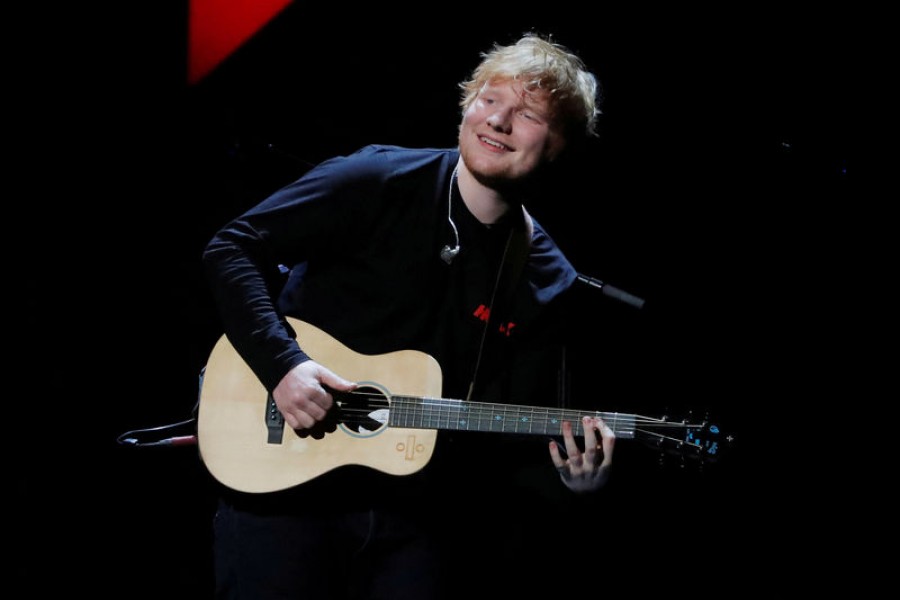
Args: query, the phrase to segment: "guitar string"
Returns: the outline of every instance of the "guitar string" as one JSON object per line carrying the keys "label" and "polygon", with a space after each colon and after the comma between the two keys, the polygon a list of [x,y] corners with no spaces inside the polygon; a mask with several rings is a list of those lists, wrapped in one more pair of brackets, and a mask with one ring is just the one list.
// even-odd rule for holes
{"label": "guitar string", "polygon": [[[695,429],[703,427],[703,424],[668,421],[646,417],[612,413],[585,413],[570,411],[557,417],[545,414],[533,414],[523,419],[519,410],[475,410],[439,412],[430,416],[414,415],[424,423],[458,422],[477,423],[490,422],[519,427],[538,426],[546,427],[550,424],[561,426],[563,421],[579,423],[582,416],[600,416],[609,426],[612,422],[621,430],[633,430],[635,426],[652,427],[663,429]],[[349,408],[341,407],[342,422],[356,424],[368,423],[373,420],[370,416],[375,410],[363,408]],[[507,419],[511,414],[517,417]]]}
{"label": "guitar string", "polygon": [[[519,434],[562,435],[562,421],[547,418],[541,419],[531,419],[526,422],[518,420],[503,420],[497,421],[495,413],[485,412],[489,417],[486,426],[482,417],[460,421],[454,418],[458,430],[480,431]],[[700,452],[708,451],[701,442],[684,439],[667,434],[664,430],[687,430],[700,428],[700,426],[683,423],[655,420],[647,418],[640,427],[628,425],[638,425],[629,420],[624,423],[614,423],[611,428],[617,435],[625,433],[642,434],[662,442],[666,441],[691,448]],[[373,421],[368,415],[372,412],[365,409],[350,409],[345,412],[354,412],[363,415],[342,419],[342,422],[349,425],[367,425]],[[410,428],[414,428],[443,423],[446,428],[450,426],[449,415],[445,418],[433,418]],[[576,417],[571,420],[576,424],[573,434],[579,437],[584,437],[584,430],[578,422]],[[658,427],[658,431],[651,431],[648,426]],[[477,423],[473,429],[472,425],[473,420]],[[394,427],[405,428],[395,423]],[[553,427],[547,428],[552,421]]]}
{"label": "guitar string", "polygon": [[[499,405],[494,407],[476,408],[451,407],[444,410],[437,410],[429,409],[427,417],[421,410],[407,408],[402,410],[397,409],[398,413],[419,417],[434,418],[439,418],[443,416],[454,416],[458,417],[468,415],[478,416],[491,415],[500,415],[507,416],[516,415],[529,420],[558,420],[557,413],[562,418],[568,420],[597,416],[605,420],[617,420],[650,424],[657,424],[676,427],[687,426],[697,426],[697,423],[691,423],[667,420],[620,412],[580,411],[569,410],[563,411],[552,411],[554,415],[549,414],[550,410],[544,411],[539,408],[535,409],[505,408]],[[361,408],[341,406],[342,413],[350,415],[357,413],[363,415],[368,415],[381,409],[380,407]]]}
{"label": "guitar string", "polygon": [[[490,424],[486,427],[483,421],[478,420],[475,427],[471,426],[472,420],[468,420],[464,423],[459,423],[455,429],[463,431],[492,432],[520,434],[563,435],[562,422],[554,422],[552,428],[548,428],[549,420],[533,419],[526,423],[519,421],[500,421],[498,427],[493,426],[499,422],[494,419],[493,413],[485,413],[492,415],[486,422]],[[618,423],[622,426],[617,429],[615,425],[611,427],[617,435],[625,433],[642,434],[661,442],[666,441],[693,448],[698,451],[708,451],[701,442],[678,438],[663,432],[667,429],[689,430],[702,428],[695,425],[652,420],[640,424],[644,427],[629,427],[629,423]],[[358,418],[342,419],[343,424],[364,426],[369,424],[373,421],[363,409],[354,409],[357,413],[362,413],[364,417]],[[417,424],[408,428],[428,428],[428,424],[437,425],[442,423],[449,428],[451,422],[441,419],[431,419],[426,422]],[[579,437],[584,437],[584,430],[580,425],[576,424],[573,434]],[[660,428],[657,432],[647,429],[648,425]],[[402,425],[394,424],[396,428],[407,428]],[[577,419],[572,420],[577,424]],[[384,424],[379,423],[379,428]]]}
{"label": "guitar string", "polygon": [[[522,415],[529,412],[529,420],[553,422],[550,411],[560,415],[564,420],[578,420],[583,416],[599,416],[605,420],[619,420],[637,424],[652,425],[669,428],[698,427],[702,424],[673,421],[628,413],[596,411],[580,411],[568,409],[560,410],[550,407],[515,405],[505,405],[501,403],[488,403],[468,402],[464,405],[462,401],[438,398],[424,398],[425,402],[419,402],[418,398],[398,397],[393,398],[390,405],[407,412],[421,412],[426,409],[433,414],[432,419],[439,419],[443,416],[453,416],[471,415],[480,419],[485,415],[497,416]],[[382,407],[367,407],[341,406],[342,413],[349,415],[356,413],[367,415]],[[362,396],[384,402],[384,396],[354,392],[348,394]]]}
{"label": "guitar string", "polygon": [[[491,409],[464,409],[455,408],[444,411],[431,411],[427,416],[417,411],[404,411],[403,414],[433,420],[438,420],[444,418],[458,418],[467,416],[471,418],[496,417],[518,417],[512,420],[547,422],[552,422],[562,420],[578,421],[583,417],[592,417],[597,416],[606,421],[617,421],[645,425],[653,425],[668,428],[699,427],[704,423],[696,423],[673,421],[623,413],[564,411],[557,416],[544,413],[539,410],[526,415],[519,409],[505,409],[501,407],[496,407]],[[367,408],[341,407],[341,413],[346,416],[354,417],[354,415],[365,416],[370,415],[379,409]]]}
{"label": "guitar string", "polygon": [[[669,441],[702,450],[702,444],[690,440],[677,438],[662,432],[668,429],[684,431],[702,429],[705,425],[659,419],[633,414],[596,411],[592,412],[569,410],[558,411],[550,407],[505,405],[497,403],[463,402],[459,400],[398,395],[391,397],[390,406],[400,410],[402,416],[387,425],[403,428],[406,423],[406,418],[412,416],[417,420],[413,428],[431,425],[466,431],[489,431],[524,434],[563,435],[562,425],[564,421],[571,421],[574,425],[573,434],[583,438],[585,432],[580,422],[581,416],[600,416],[617,435],[630,434],[641,434],[661,441]],[[370,407],[344,406],[339,403],[343,424],[361,426],[368,425],[377,420],[370,415],[384,406]],[[342,395],[364,397],[368,400],[387,402],[385,395],[354,391]],[[431,413],[426,417],[425,412]]]}
{"label": "guitar string", "polygon": [[[468,422],[460,424],[453,423],[454,427],[449,427],[449,423],[444,424],[446,428],[462,431],[520,433],[531,433],[553,435],[559,435],[563,433],[562,424],[554,423],[552,427],[548,427],[546,423],[531,423],[527,424],[513,423],[499,423],[495,421],[490,420],[479,423]],[[617,435],[624,435],[630,433],[639,433],[656,436],[667,437],[666,432],[687,431],[698,428],[688,426],[676,427],[663,427],[652,430],[645,426],[640,428],[628,427],[612,428]],[[392,427],[403,429],[430,429],[429,425],[441,426],[441,423],[419,423],[407,426],[394,424]],[[356,425],[363,427],[371,423],[371,419],[361,419],[357,420],[345,420],[341,422],[351,426]],[[584,436],[584,430],[578,425],[573,431],[576,436]]]}
{"label": "guitar string", "polygon": [[[506,415],[530,412],[537,418],[550,418],[549,411],[563,415],[568,419],[577,419],[583,416],[599,416],[605,420],[621,419],[646,424],[655,424],[668,427],[697,427],[702,424],[673,421],[629,413],[564,409],[557,409],[550,407],[523,405],[508,405],[501,403],[482,403],[440,398],[424,397],[394,396],[387,407],[395,406],[404,410],[416,412],[419,407],[440,415],[445,408],[447,414],[474,414],[479,415],[501,413]],[[378,401],[388,401],[384,395],[353,391],[341,394],[349,396],[360,396]],[[342,407],[343,412],[357,411],[366,415],[374,411],[372,407]]]}

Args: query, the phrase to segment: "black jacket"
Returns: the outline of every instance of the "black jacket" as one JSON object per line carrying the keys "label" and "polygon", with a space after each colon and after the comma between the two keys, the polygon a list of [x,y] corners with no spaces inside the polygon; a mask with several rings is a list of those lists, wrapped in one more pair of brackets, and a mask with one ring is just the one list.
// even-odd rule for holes
{"label": "black jacket", "polygon": [[[415,349],[435,357],[442,369],[443,398],[464,399],[472,387],[471,401],[555,406],[558,402],[560,350],[564,340],[567,294],[577,277],[575,270],[540,224],[534,220],[527,256],[506,308],[485,322],[485,309],[507,293],[496,288],[498,270],[511,232],[523,230],[523,211],[511,210],[501,222],[487,228],[468,212],[454,184],[452,203],[448,197],[458,149],[411,149],[388,146],[368,146],[351,155],[327,160],[221,229],[208,244],[204,257],[230,342],[270,392],[292,367],[309,358],[283,317],[292,316],[317,326],[355,352],[368,355]],[[331,472],[295,490],[266,499],[242,497],[242,502],[273,502],[297,510],[329,502],[410,504],[399,500],[429,490],[434,503],[457,497],[462,489],[474,489],[491,497],[485,485],[514,494],[508,482],[535,467],[556,487],[562,487],[551,463],[544,437],[443,430],[429,467],[411,477],[393,477],[352,465]],[[441,248],[457,242],[449,217],[458,229],[460,252],[449,265],[441,257]],[[509,444],[510,437],[528,444]]]}
{"label": "black jacket", "polygon": [[510,229],[521,226],[521,212],[510,210],[505,222],[489,228],[477,222],[455,193],[451,214],[459,234],[460,253],[449,265],[440,258],[440,249],[456,241],[448,216],[448,193],[459,156],[458,149],[415,149],[372,145],[347,156],[327,160],[221,229],[210,242],[203,256],[230,341],[268,389],[273,389],[288,370],[308,358],[283,319],[288,314],[318,326],[358,353],[379,354],[402,349],[418,349],[433,356],[443,368],[444,395],[458,398],[466,393],[477,368],[478,386],[496,402],[547,404],[547,388],[532,383],[561,332],[559,301],[577,278],[575,270],[540,224],[534,221],[528,256],[507,314],[485,335],[484,311],[495,294],[497,271]]}

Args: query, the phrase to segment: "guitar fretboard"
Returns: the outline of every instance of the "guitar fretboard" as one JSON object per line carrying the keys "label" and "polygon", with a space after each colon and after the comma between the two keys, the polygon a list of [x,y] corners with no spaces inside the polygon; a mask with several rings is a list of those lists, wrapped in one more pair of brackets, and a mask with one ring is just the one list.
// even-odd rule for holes
{"label": "guitar fretboard", "polygon": [[599,417],[621,438],[634,438],[636,415],[613,412],[583,412],[534,406],[471,402],[450,399],[392,396],[388,423],[390,427],[509,433],[520,434],[561,435],[563,421],[572,422],[575,435],[580,436],[584,434],[581,418],[585,416]]}

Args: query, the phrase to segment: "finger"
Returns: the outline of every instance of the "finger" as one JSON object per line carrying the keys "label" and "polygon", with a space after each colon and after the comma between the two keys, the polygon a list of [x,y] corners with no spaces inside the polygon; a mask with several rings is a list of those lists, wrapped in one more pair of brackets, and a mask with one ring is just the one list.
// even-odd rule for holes
{"label": "finger", "polygon": [[273,393],[277,408],[284,418],[286,424],[294,429],[309,428],[313,426],[326,415],[326,410],[309,397],[316,394],[315,390],[310,390],[303,392],[293,389],[287,393],[277,388]]}
{"label": "finger", "polygon": [[316,387],[315,389],[311,389],[305,397],[301,399],[299,409],[309,414],[316,422],[324,419],[327,413],[333,405],[333,398],[323,387]]}
{"label": "finger", "polygon": [[317,388],[309,391],[306,396],[300,398],[294,406],[288,411],[284,413],[285,421],[295,429],[308,429],[313,427],[319,422],[323,421],[327,416],[329,411],[333,405],[333,400],[330,394],[325,390],[321,388]]}
{"label": "finger", "polygon": [[556,468],[560,468],[565,466],[565,460],[562,456],[560,452],[558,444],[554,441],[549,441],[549,448],[551,459],[553,463]]}
{"label": "finger", "polygon": [[281,411],[285,424],[292,429],[297,429],[301,428],[301,423],[294,414],[285,411]]}
{"label": "finger", "polygon": [[555,467],[561,476],[565,478],[569,476],[569,470],[566,464],[566,459],[561,454],[558,444],[554,441],[549,441],[549,449],[552,461]]}
{"label": "finger", "polygon": [[291,429],[308,429],[313,427],[316,423],[316,419],[307,413],[302,411],[291,411],[289,412],[284,412],[283,415],[285,422]]}
{"label": "finger", "polygon": [[567,480],[571,478],[571,473],[570,469],[567,465],[566,459],[562,455],[560,451],[559,446],[555,441],[550,441],[549,446],[552,461],[558,473],[563,480]]}
{"label": "finger", "polygon": [[574,427],[572,423],[568,421],[564,421],[562,427],[565,449],[568,456],[568,464],[579,466],[582,464],[582,458],[581,451],[576,442],[574,434]]}
{"label": "finger", "polygon": [[596,460],[598,449],[598,443],[596,430],[599,419],[586,416],[583,418],[584,440],[584,448],[585,466],[590,469],[596,464]]}
{"label": "finger", "polygon": [[339,391],[350,391],[356,388],[357,384],[343,378],[326,368],[322,368],[320,374],[319,380],[324,385]]}
{"label": "finger", "polygon": [[601,441],[603,453],[603,460],[600,467],[607,467],[611,464],[612,460],[616,437],[614,432],[603,420],[598,418],[598,429],[601,435]]}

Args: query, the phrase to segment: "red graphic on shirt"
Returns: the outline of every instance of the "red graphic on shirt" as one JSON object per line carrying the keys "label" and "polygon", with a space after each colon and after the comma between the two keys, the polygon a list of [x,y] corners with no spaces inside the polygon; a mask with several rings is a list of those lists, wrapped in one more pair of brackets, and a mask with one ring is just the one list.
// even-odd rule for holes
{"label": "red graphic on shirt", "polygon": [[[473,315],[482,321],[489,321],[491,309],[483,304],[482,304],[474,311]],[[517,325],[511,321],[507,323],[501,323],[498,330],[503,334],[508,337],[511,335],[512,329]]]}
{"label": "red graphic on shirt", "polygon": [[515,323],[511,322],[505,324],[501,324],[499,329],[501,333],[505,334],[508,338],[511,334],[512,330],[515,326]]}

